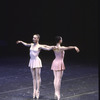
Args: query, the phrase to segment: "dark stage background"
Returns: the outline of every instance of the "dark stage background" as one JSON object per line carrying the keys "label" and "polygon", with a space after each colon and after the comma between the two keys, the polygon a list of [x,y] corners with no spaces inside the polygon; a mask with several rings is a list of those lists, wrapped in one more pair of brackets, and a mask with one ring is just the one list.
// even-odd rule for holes
{"label": "dark stage background", "polygon": [[[4,0],[2,4],[2,13],[1,11],[2,19],[2,31],[0,34],[0,56],[2,57],[19,56],[23,56],[28,57],[29,53],[29,48],[25,47],[20,44],[17,45],[16,42],[18,40],[22,40],[29,43],[32,42],[32,37],[34,33],[37,33],[41,35],[40,42],[42,44],[55,45],[54,38],[55,40],[55,36],[59,35],[63,37],[63,45],[67,46],[74,45],[78,46],[80,49],[80,53],[78,54],[73,50],[67,52],[65,56],[69,57],[67,59],[73,58],[74,59],[78,58],[81,59],[93,59],[90,61],[97,61],[98,52],[98,43],[97,18],[97,1],[95,0],[81,0],[83,1],[77,0],[56,0],[58,1],[52,0],[14,0],[10,1],[8,0]],[[40,54],[41,57],[50,58],[52,59],[54,56],[52,51],[42,51]]]}

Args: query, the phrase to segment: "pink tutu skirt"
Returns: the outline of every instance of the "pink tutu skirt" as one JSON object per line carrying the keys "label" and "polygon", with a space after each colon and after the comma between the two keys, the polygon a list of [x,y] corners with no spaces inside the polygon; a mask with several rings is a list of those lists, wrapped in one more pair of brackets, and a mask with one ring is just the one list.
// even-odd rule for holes
{"label": "pink tutu skirt", "polygon": [[51,67],[51,70],[57,70],[55,71],[61,70],[65,70],[65,66],[63,60],[64,59],[54,59]]}

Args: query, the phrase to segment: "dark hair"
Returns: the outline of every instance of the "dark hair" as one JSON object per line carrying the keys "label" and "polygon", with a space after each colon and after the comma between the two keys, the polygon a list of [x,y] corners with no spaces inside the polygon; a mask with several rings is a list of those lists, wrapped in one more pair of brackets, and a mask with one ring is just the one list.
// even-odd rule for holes
{"label": "dark hair", "polygon": [[38,34],[33,34],[38,36],[38,39],[40,39],[40,35]]}
{"label": "dark hair", "polygon": [[55,42],[57,43],[63,38],[60,36],[56,36],[55,38]]}

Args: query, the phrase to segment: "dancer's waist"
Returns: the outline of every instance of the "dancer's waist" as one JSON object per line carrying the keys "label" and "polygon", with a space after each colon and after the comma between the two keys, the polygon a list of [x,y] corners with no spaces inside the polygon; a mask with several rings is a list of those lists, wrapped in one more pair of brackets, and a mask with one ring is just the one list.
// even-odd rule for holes
{"label": "dancer's waist", "polygon": [[65,58],[59,57],[55,57],[55,59],[59,60],[63,60]]}
{"label": "dancer's waist", "polygon": [[30,56],[30,59],[38,59],[40,57],[36,56]]}

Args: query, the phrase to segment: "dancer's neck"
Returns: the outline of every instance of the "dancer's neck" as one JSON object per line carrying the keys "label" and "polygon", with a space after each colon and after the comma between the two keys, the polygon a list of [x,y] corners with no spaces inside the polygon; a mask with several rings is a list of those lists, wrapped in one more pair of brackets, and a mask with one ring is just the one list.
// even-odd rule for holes
{"label": "dancer's neck", "polygon": [[34,44],[34,45],[38,45],[40,43],[37,42],[35,43]]}
{"label": "dancer's neck", "polygon": [[55,46],[60,47],[61,46],[60,43],[56,43],[58,44]]}

